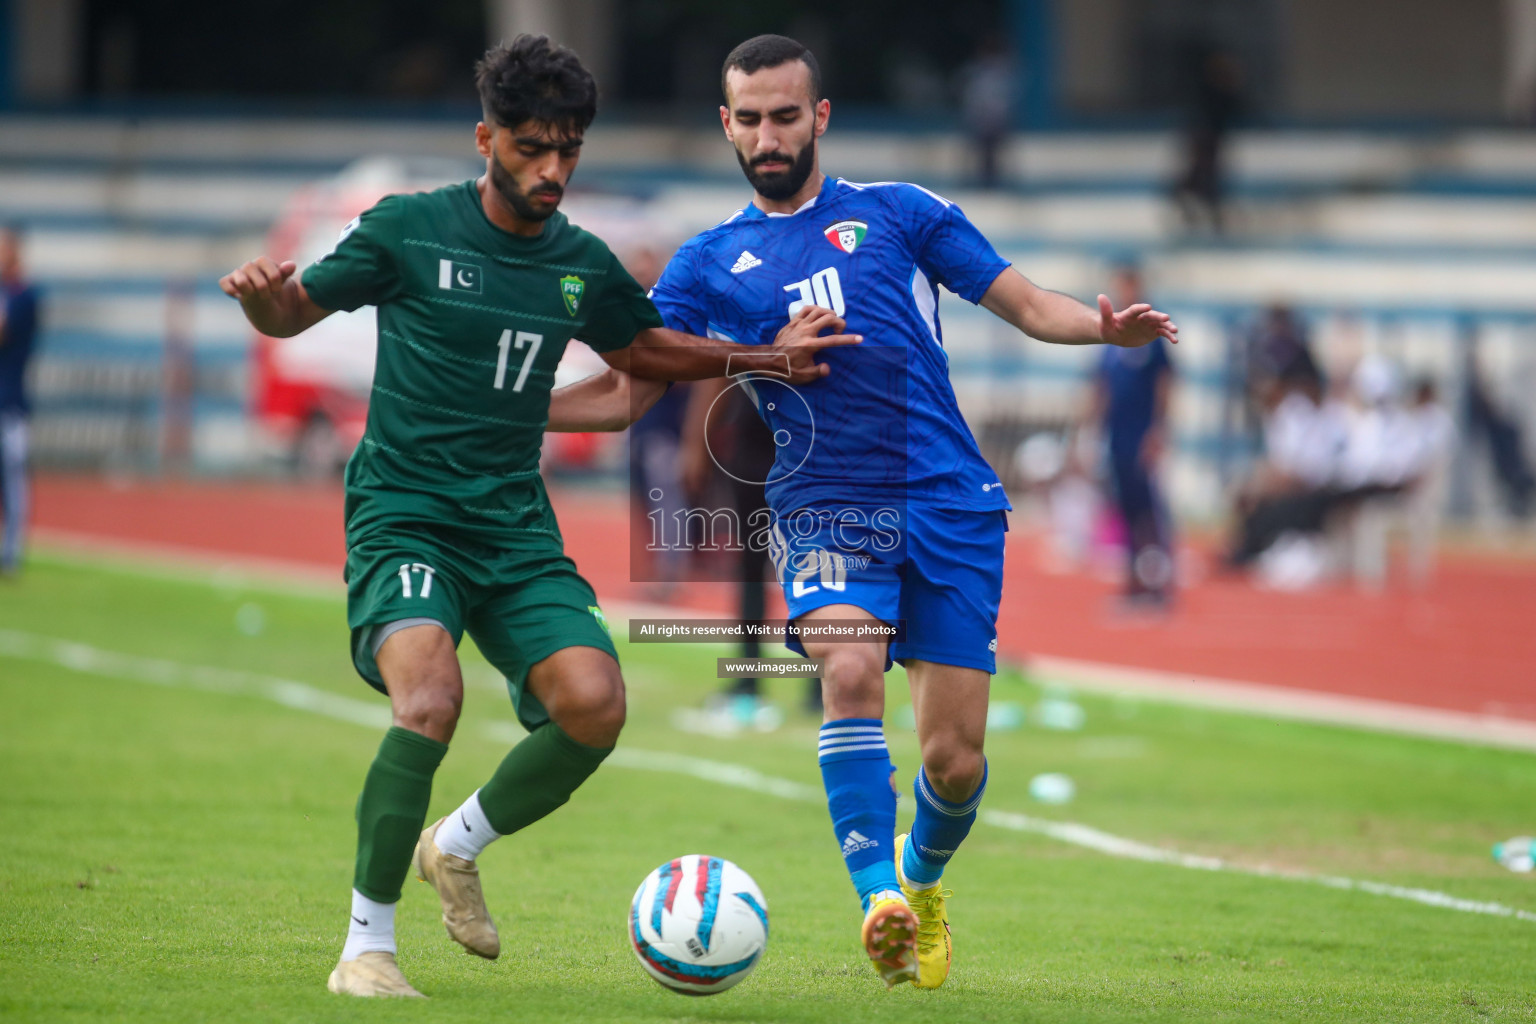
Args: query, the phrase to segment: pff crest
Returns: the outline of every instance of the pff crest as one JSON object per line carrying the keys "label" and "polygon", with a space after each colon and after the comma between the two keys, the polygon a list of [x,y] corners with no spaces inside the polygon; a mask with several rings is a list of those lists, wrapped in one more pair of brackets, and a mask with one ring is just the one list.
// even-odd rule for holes
{"label": "pff crest", "polygon": [[851,254],[864,239],[868,229],[867,222],[855,220],[843,220],[828,226],[823,232],[828,241],[843,252]]}
{"label": "pff crest", "polygon": [[576,316],[584,291],[584,281],[578,276],[566,276],[561,278],[559,282],[561,295],[566,309],[571,316]]}

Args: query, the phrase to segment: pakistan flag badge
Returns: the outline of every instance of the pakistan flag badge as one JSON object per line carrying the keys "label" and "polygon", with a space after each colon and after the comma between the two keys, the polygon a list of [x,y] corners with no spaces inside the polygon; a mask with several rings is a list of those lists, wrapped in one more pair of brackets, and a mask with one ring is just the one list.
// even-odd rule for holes
{"label": "pakistan flag badge", "polygon": [[560,290],[566,309],[571,316],[576,316],[584,291],[584,281],[578,276],[565,276],[560,279]]}
{"label": "pakistan flag badge", "polygon": [[825,236],[829,242],[842,251],[851,254],[864,239],[868,229],[867,222],[855,220],[843,220],[827,227],[824,231]]}

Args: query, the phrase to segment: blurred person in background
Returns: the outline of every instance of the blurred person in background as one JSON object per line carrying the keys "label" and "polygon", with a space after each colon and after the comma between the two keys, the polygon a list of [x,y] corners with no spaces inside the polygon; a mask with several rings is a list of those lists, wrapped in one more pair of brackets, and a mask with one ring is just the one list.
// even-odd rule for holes
{"label": "blurred person in background", "polygon": [[[676,514],[684,508],[686,498],[679,474],[681,432],[691,384],[677,382],[660,395],[653,406],[634,423],[629,433],[629,474],[634,537],[652,537],[656,523],[677,523]],[[669,544],[664,531],[658,545],[638,544],[632,550],[645,553],[646,562],[641,568],[649,600],[664,601],[671,597],[686,570],[687,558],[686,544]],[[665,262],[659,253],[647,246],[628,251],[623,262],[640,287],[648,291],[654,284]]]}
{"label": "blurred person in background", "polygon": [[1304,376],[1323,378],[1319,366],[1312,352],[1307,330],[1292,308],[1283,303],[1274,303],[1268,307],[1246,340],[1245,365],[1247,391],[1259,405],[1263,403],[1260,394],[1268,383],[1285,379],[1299,379]]}
{"label": "blurred person in background", "polygon": [[3,532],[0,536],[0,575],[11,576],[19,570],[30,508],[27,474],[29,401],[27,391],[26,370],[34,349],[40,314],[40,298],[37,286],[27,278],[22,257],[22,238],[19,226],[0,227],[0,513],[3,517]]}
{"label": "blurred person in background", "polygon": [[[1174,369],[1165,339],[1159,338],[1140,348],[1104,347],[1095,374],[1087,419],[1090,426],[1101,431],[1107,448],[1110,490],[1125,525],[1127,557],[1124,599],[1130,608],[1166,608],[1173,583],[1171,524],[1157,475],[1167,444],[1168,409],[1174,380]],[[1127,264],[1113,272],[1109,292],[1117,309],[1145,301],[1140,270]]]}
{"label": "blurred person in background", "polygon": [[1283,389],[1275,385],[1284,380],[1294,381],[1307,377],[1323,378],[1312,350],[1306,326],[1290,306],[1282,302],[1274,302],[1265,309],[1228,350],[1228,386],[1223,390],[1222,411],[1223,453],[1264,443],[1265,423]]}
{"label": "blurred person in background", "polygon": [[1340,464],[1338,507],[1349,513],[1343,523],[1356,582],[1373,589],[1382,586],[1387,578],[1389,533],[1395,524],[1405,525],[1409,541],[1408,564],[1410,578],[1416,583],[1425,582],[1433,563],[1443,491],[1444,467],[1455,430],[1448,414],[1437,402],[1433,382],[1426,380],[1417,383],[1410,402],[1404,402],[1397,368],[1381,356],[1367,356],[1353,372],[1349,439]]}
{"label": "blurred person in background", "polygon": [[1329,502],[1323,493],[1336,479],[1348,439],[1348,424],[1344,409],[1326,399],[1319,374],[1297,362],[1281,378],[1260,380],[1255,389],[1263,414],[1264,457],[1241,488],[1234,503],[1239,523],[1225,562],[1232,568],[1248,567],[1286,531],[1320,531]]}
{"label": "blurred person in background", "polygon": [[1266,425],[1267,456],[1249,492],[1241,526],[1227,564],[1244,567],[1261,558],[1287,585],[1304,585],[1322,578],[1333,567],[1322,537],[1336,525],[1348,526],[1355,569],[1362,582],[1377,583],[1385,577],[1385,513],[1398,511],[1401,499],[1423,488],[1432,492],[1449,443],[1445,417],[1435,411],[1432,391],[1408,410],[1399,401],[1399,374],[1391,363],[1376,355],[1362,360],[1351,376],[1347,403],[1325,399],[1318,378],[1302,371],[1278,385],[1280,395]]}
{"label": "blurred person in background", "polygon": [[[766,551],[750,541],[771,518],[765,490],[777,455],[773,435],[743,386],[733,386],[724,379],[694,383],[682,439],[682,477],[690,498],[707,504],[723,491],[741,528],[742,545],[734,567],[737,583],[737,613],[740,621],[760,620],[765,616],[767,588],[777,583]],[[730,681],[723,691],[724,702],[714,704],[726,728],[748,726],[764,729],[776,726],[780,716],[766,712],[759,678],[748,677]],[[822,708],[820,679],[809,678],[803,704],[807,711],[818,714]],[[761,644],[755,636],[744,638],[739,648],[742,658],[756,659],[761,656]],[[725,479],[721,482],[711,469],[716,468]],[[711,487],[712,479],[721,483],[718,489]]]}
{"label": "blurred person in background", "polygon": [[1437,385],[1432,378],[1425,376],[1415,381],[1411,404],[1406,415],[1406,426],[1414,452],[1413,460],[1418,471],[1409,492],[1406,514],[1409,548],[1408,573],[1415,583],[1424,583],[1433,571],[1438,537],[1445,497],[1447,472],[1456,440],[1456,428],[1454,419],[1439,397]]}
{"label": "blurred person in background", "polygon": [[982,189],[993,189],[1000,184],[1002,176],[1001,157],[1012,125],[1015,84],[1015,63],[999,35],[989,33],[982,38],[973,57],[960,69],[957,76],[961,113],[975,153],[977,182]]}
{"label": "blurred person in background", "polygon": [[1346,440],[1341,456],[1335,482],[1346,491],[1374,488],[1392,488],[1404,484],[1414,473],[1419,455],[1417,441],[1411,436],[1409,421],[1399,402],[1400,381],[1396,367],[1381,356],[1367,356],[1358,363],[1350,379]]}
{"label": "blurred person in background", "polygon": [[1218,235],[1224,232],[1224,154],[1229,133],[1242,109],[1242,71],[1234,55],[1203,41],[1192,48],[1196,57],[1187,65],[1194,73],[1188,88],[1185,137],[1185,168],[1174,186],[1174,195],[1188,230],[1207,230]]}
{"label": "blurred person in background", "polygon": [[1469,440],[1481,440],[1486,444],[1494,475],[1509,515],[1517,519],[1525,519],[1531,514],[1536,493],[1536,478],[1525,450],[1524,433],[1518,420],[1500,406],[1484,379],[1478,354],[1478,341],[1474,334],[1466,348],[1464,411]]}

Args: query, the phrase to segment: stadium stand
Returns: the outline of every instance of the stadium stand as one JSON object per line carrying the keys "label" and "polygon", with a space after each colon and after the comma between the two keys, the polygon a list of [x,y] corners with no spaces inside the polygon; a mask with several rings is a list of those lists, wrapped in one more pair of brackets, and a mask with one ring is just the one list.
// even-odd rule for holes
{"label": "stadium stand", "polygon": [[[1152,294],[1184,327],[1173,490],[1186,514],[1209,518],[1220,511],[1223,488],[1254,443],[1235,426],[1233,351],[1256,310],[1278,299],[1294,305],[1311,324],[1323,362],[1341,370],[1365,353],[1385,354],[1411,375],[1430,375],[1452,401],[1460,394],[1463,339],[1478,336],[1485,373],[1511,394],[1530,389],[1536,361],[1536,143],[1516,133],[1267,132],[1237,135],[1232,148],[1232,233],[1227,239],[1182,235],[1166,190],[1177,161],[1177,140],[1162,132],[1031,136],[1011,157],[1021,172],[1012,189],[978,194],[959,187],[967,157],[956,137],[850,132],[827,138],[823,165],[848,178],[899,177],[927,183],[958,201],[1028,276],[1090,298],[1117,259],[1140,259]],[[0,220],[26,217],[31,265],[50,296],[38,370],[37,459],[43,465],[141,468],[160,459],[167,333],[185,333],[193,355],[192,460],[204,470],[249,470],[260,455],[247,423],[249,337],[238,312],[213,285],[218,274],[254,251],[294,190],[372,153],[462,159],[468,134],[459,123],[250,119],[51,117],[18,114],[0,118]],[[587,147],[570,210],[576,220],[602,194],[631,196],[677,240],[716,221],[745,199],[731,154],[711,133],[600,125]],[[959,393],[980,435],[991,422],[1059,423],[1071,419],[1088,364],[1081,351],[1015,344],[982,312],[952,301],[946,309],[946,340]],[[83,160],[77,141],[84,130],[96,141]]]}

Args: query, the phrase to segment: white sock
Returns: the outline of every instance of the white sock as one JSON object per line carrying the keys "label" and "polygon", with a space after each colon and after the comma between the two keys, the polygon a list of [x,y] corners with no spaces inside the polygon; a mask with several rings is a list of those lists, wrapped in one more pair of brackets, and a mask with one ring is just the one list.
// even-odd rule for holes
{"label": "white sock", "polygon": [[341,957],[343,961],[356,959],[362,953],[376,951],[397,953],[394,928],[396,904],[376,902],[354,889],[352,893],[351,917],[347,938]]}
{"label": "white sock", "polygon": [[475,861],[485,848],[502,836],[493,829],[485,815],[479,800],[477,790],[456,810],[449,815],[437,830],[434,837],[436,845],[442,853],[451,854],[470,861]]}

